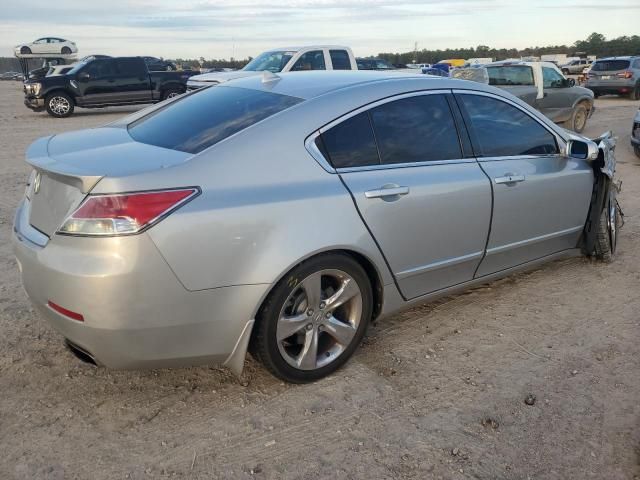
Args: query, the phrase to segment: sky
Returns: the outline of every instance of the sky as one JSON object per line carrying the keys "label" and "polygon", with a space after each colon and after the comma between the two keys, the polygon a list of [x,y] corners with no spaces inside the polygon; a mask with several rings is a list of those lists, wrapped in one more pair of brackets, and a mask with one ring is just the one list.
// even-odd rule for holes
{"label": "sky", "polygon": [[276,47],[317,44],[335,44],[351,46],[357,56],[375,55],[380,52],[405,52],[413,50],[416,41],[419,49],[439,49],[485,45],[502,48],[571,44],[595,31],[609,38],[640,33],[640,0],[281,0],[275,3],[250,0],[28,0],[27,4],[14,0],[0,0],[0,56],[12,56],[14,46],[47,36],[61,37],[75,41],[82,56],[92,54],[161,56],[167,58],[245,58]]}

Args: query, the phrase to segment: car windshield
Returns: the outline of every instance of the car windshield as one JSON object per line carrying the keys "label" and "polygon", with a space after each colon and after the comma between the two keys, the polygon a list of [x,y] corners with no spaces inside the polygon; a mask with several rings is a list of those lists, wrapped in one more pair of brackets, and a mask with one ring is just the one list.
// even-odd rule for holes
{"label": "car windshield", "polygon": [[592,66],[592,71],[611,71],[624,70],[629,68],[630,62],[629,60],[606,60],[595,62]]}
{"label": "car windshield", "polygon": [[532,68],[528,66],[497,66],[493,67],[487,67],[487,71],[490,85],[509,86],[529,86],[534,85],[533,72]]}
{"label": "car windshield", "polygon": [[264,52],[249,62],[242,70],[247,71],[269,71],[273,73],[281,72],[282,70],[296,52],[290,51],[272,51],[270,52]]}
{"label": "car windshield", "polygon": [[132,138],[139,142],[195,154],[265,119],[301,102],[300,98],[256,90],[224,86],[217,86],[204,89],[195,94],[187,95],[157,110],[129,125],[128,130]]}

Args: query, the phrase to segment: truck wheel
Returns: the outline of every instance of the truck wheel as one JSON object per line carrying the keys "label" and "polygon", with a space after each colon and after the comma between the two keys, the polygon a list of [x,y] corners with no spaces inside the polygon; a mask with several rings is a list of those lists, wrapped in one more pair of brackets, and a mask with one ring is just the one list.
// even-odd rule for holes
{"label": "truck wheel", "polygon": [[162,100],[165,100],[173,98],[178,96],[185,92],[179,89],[169,89],[165,91],[164,91],[162,96]]}
{"label": "truck wheel", "polygon": [[70,116],[74,110],[74,101],[71,96],[63,92],[54,92],[46,96],[45,103],[46,109],[49,114],[50,115],[57,118],[64,118]]}
{"label": "truck wheel", "polygon": [[66,55],[67,55],[72,53],[70,48],[65,46],[61,50],[61,54]]}
{"label": "truck wheel", "polygon": [[614,258],[616,250],[618,227],[621,218],[620,211],[616,196],[616,189],[613,185],[610,191],[609,198],[604,207],[600,217],[595,245],[595,255],[597,259],[607,263],[611,262]]}
{"label": "truck wheel", "polygon": [[569,122],[569,128],[577,133],[581,133],[584,129],[586,125],[588,117],[588,111],[587,106],[583,103],[579,103],[574,109],[572,116]]}
{"label": "truck wheel", "polygon": [[23,55],[30,54],[32,54],[31,48],[24,46],[20,49],[20,53]]}

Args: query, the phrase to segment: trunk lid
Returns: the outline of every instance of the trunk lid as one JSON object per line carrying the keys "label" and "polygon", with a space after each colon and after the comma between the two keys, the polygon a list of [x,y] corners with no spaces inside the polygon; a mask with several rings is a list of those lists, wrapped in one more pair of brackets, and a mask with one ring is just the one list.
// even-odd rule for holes
{"label": "trunk lid", "polygon": [[153,170],[170,167],[184,162],[192,156],[190,154],[136,142],[129,136],[126,128],[103,127],[95,129],[67,133],[38,140],[29,147],[26,160],[36,171],[31,177],[27,193],[30,204],[29,224],[34,228],[51,237],[70,213],[80,204],[85,197],[103,177],[122,177]]}

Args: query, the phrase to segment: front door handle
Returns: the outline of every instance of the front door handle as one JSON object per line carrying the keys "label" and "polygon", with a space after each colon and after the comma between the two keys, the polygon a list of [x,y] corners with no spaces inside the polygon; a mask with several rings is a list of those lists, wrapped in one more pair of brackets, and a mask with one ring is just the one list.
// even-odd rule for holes
{"label": "front door handle", "polygon": [[520,182],[526,181],[526,177],[523,175],[518,175],[510,173],[506,173],[503,177],[498,177],[494,179],[495,183],[498,184],[514,184]]}
{"label": "front door handle", "polygon": [[409,187],[405,186],[391,185],[386,185],[377,189],[366,191],[364,193],[366,198],[371,199],[376,198],[393,197],[397,197],[409,194]]}

